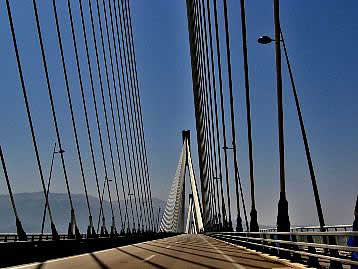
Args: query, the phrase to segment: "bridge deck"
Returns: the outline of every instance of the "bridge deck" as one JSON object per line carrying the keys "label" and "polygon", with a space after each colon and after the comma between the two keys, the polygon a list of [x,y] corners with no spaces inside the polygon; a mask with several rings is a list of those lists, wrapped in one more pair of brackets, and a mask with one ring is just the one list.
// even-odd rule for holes
{"label": "bridge deck", "polygon": [[164,239],[156,240],[123,247],[110,249],[86,254],[48,261],[44,263],[37,263],[15,267],[25,269],[40,269],[77,268],[98,269],[129,268],[237,268],[297,268],[295,265],[272,258],[266,257],[240,247],[237,247],[211,238],[203,235],[181,235]]}

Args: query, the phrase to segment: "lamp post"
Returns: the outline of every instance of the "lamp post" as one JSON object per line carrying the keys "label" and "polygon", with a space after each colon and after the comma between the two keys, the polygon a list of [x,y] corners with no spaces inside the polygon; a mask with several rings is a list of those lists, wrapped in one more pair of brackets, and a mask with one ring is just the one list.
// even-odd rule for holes
{"label": "lamp post", "polygon": [[354,213],[355,217],[353,225],[353,231],[358,231],[358,194],[357,196],[355,208],[355,209]]}
{"label": "lamp post", "polygon": [[[221,231],[223,227],[225,227],[226,220],[225,209],[223,194],[221,191],[221,202],[222,200],[221,207],[221,213],[219,209],[218,215],[219,221],[219,231]],[[217,184],[219,185],[222,178],[217,176],[215,176],[212,178],[218,182]],[[218,198],[219,196],[219,189],[218,191]],[[222,216],[221,214],[222,212]],[[221,221],[222,219],[222,223]]]}
{"label": "lamp post", "polygon": [[[307,135],[305,129],[301,110],[293,76],[293,74],[287,51],[284,37],[282,32],[280,28],[280,39],[275,40],[268,36],[262,36],[257,39],[258,43],[263,44],[268,44],[272,42],[277,40],[282,43],[283,47],[290,78],[292,89],[295,101],[296,108],[299,120],[301,132],[305,149],[305,152],[310,174],[311,180],[314,196],[320,227],[321,232],[325,232],[325,223],[321,204],[315,175],[311,156],[308,141]],[[331,268],[343,268],[338,264],[335,261],[331,261]],[[338,257],[338,252],[335,250],[331,250],[330,253],[332,257]],[[336,241],[334,237],[328,237],[330,244],[335,245]],[[323,242],[327,245],[327,238],[325,235],[323,238]]]}
{"label": "lamp post", "polygon": [[278,206],[277,227],[277,231],[282,232],[289,232],[290,226],[288,211],[288,203],[286,198],[285,181],[284,153],[284,143],[283,120],[283,112],[282,89],[282,79],[281,60],[280,35],[281,31],[280,29],[279,6],[279,0],[274,0],[274,15],[275,35],[275,39],[268,36],[263,36],[259,37],[257,41],[261,44],[268,44],[275,40],[276,67],[277,93],[278,117],[278,127],[279,149],[280,171],[280,198]]}
{"label": "lamp post", "polygon": [[277,92],[277,105],[278,127],[279,158],[280,184],[280,198],[278,206],[277,227],[278,232],[290,232],[290,224],[288,212],[288,203],[286,198],[285,177],[284,149],[284,138],[283,111],[282,88],[282,80],[281,59],[280,36],[280,25],[279,4],[279,0],[274,0],[274,18],[275,40],[276,70]]}
{"label": "lamp post", "polygon": [[158,222],[157,220],[158,228],[158,232],[160,232],[160,215],[161,209],[159,206],[158,213]]}
{"label": "lamp post", "polygon": [[[63,154],[65,151],[62,149],[61,149],[58,151],[56,151],[56,142],[55,142],[52,154],[51,163],[50,167],[48,183],[46,193],[47,193],[46,195],[48,198],[52,175],[54,159],[55,154]],[[46,217],[46,213],[48,205],[47,201],[46,200],[42,221],[41,232],[40,239],[42,239],[44,229],[44,225]]]}
{"label": "lamp post", "polygon": [[[325,223],[321,204],[318,189],[312,161],[307,136],[304,125],[302,114],[300,107],[298,96],[295,84],[292,70],[288,55],[284,37],[282,32],[280,29],[280,37],[279,41],[282,42],[283,47],[287,66],[289,72],[290,80],[293,92],[297,111],[300,125],[301,132],[304,144],[306,157],[309,169],[312,184],[314,195],[320,226],[321,232],[325,231]],[[275,40],[268,36],[260,36],[257,41],[261,44],[268,44]]]}
{"label": "lamp post", "polygon": [[[109,235],[108,234],[108,232],[105,226],[105,221],[104,210],[103,205],[101,209],[100,208],[100,213],[98,217],[97,232],[97,233],[99,232],[100,224],[101,216],[102,218],[102,224],[100,233],[101,237]],[[112,182],[112,180],[107,178],[105,178],[103,188],[101,197],[98,198],[103,202],[104,198],[105,186],[106,188],[106,182],[109,186],[109,182]]]}

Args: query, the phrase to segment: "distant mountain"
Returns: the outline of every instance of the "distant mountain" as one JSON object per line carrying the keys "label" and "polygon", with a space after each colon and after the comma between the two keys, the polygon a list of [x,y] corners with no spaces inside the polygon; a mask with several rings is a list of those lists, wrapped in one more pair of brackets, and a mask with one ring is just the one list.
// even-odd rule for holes
{"label": "distant mountain", "polygon": [[[45,201],[44,196],[42,192],[34,192],[32,193],[18,193],[14,195],[17,211],[25,231],[29,233],[36,232],[40,232]],[[54,222],[59,233],[67,233],[68,225],[70,218],[70,208],[67,194],[61,193],[50,193],[49,200]],[[15,219],[8,195],[0,195],[0,233],[16,232]],[[81,232],[85,233],[89,222],[87,205],[85,195],[81,194],[72,194],[72,199],[75,210],[77,224]],[[120,204],[121,212],[117,201],[113,202],[113,207],[115,218],[116,226],[118,230],[121,228],[120,211],[124,221],[125,211],[125,201],[121,199]],[[94,226],[97,227],[99,211],[100,207],[98,198],[89,195],[89,201],[93,218]],[[155,219],[156,223],[158,219],[158,209],[161,208],[163,213],[166,202],[154,197],[152,200]],[[103,204],[105,215],[107,230],[110,226],[112,217],[110,204],[106,199]],[[50,231],[48,214],[46,215],[45,233]],[[131,223],[133,223],[129,201],[127,201],[128,209],[128,215]],[[134,221],[139,222],[136,215],[134,199],[132,199],[134,214]]]}
{"label": "distant mountain", "polygon": [[259,228],[262,229],[269,229],[276,228],[276,226],[274,225],[263,225],[259,224]]}
{"label": "distant mountain", "polygon": [[[276,225],[272,225],[262,224],[259,223],[259,229],[271,229],[276,227]],[[233,215],[233,228],[236,229],[237,223],[237,219],[236,215]],[[246,226],[244,218],[242,218],[242,225],[244,230],[246,230]],[[250,219],[248,219],[248,223],[250,224]]]}
{"label": "distant mountain", "polygon": [[[14,198],[19,216],[25,231],[29,233],[40,233],[45,201],[44,196],[42,192],[33,192],[31,193],[20,193],[14,194]],[[70,218],[70,209],[68,195],[64,193],[50,193],[49,198],[52,213],[54,222],[59,233],[67,233],[68,225]],[[10,202],[9,195],[0,195],[0,233],[12,233],[16,232],[15,219]],[[75,209],[76,219],[79,228],[82,233],[86,232],[89,223],[86,199],[84,194],[72,194],[73,205]],[[99,211],[100,207],[99,203],[99,199],[93,196],[89,196],[89,202],[91,207],[91,211],[95,228],[97,228]],[[159,220],[160,220],[164,210],[166,202],[157,198],[152,199],[155,221],[157,224],[158,218],[158,213],[160,207],[161,209]],[[111,224],[111,209],[109,201],[105,200],[103,204],[104,208],[106,224],[108,230]],[[121,223],[117,199],[113,204],[116,226],[119,231],[121,227]],[[131,226],[133,219],[130,207],[130,201],[127,199],[128,214]],[[120,206],[123,219],[125,215],[125,201],[121,199]],[[50,232],[49,218],[47,212],[45,227],[45,232]],[[139,223],[136,215],[134,199],[132,199],[135,223]],[[261,229],[271,228],[275,225],[260,225]],[[187,207],[184,214],[185,219],[187,215]],[[236,227],[236,221],[233,226]]]}

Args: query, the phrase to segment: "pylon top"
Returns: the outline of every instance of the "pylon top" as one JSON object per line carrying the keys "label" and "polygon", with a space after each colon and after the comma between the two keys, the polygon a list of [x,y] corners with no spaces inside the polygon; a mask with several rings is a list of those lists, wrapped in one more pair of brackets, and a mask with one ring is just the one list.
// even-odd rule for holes
{"label": "pylon top", "polygon": [[183,130],[182,132],[182,136],[183,142],[184,144],[184,140],[187,139],[189,142],[190,140],[190,130]]}

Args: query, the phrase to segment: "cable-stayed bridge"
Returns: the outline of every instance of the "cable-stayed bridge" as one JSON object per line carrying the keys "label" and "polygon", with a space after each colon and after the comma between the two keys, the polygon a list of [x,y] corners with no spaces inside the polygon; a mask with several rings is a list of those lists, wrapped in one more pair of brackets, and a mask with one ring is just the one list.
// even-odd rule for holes
{"label": "cable-stayed bridge", "polygon": [[[195,178],[190,148],[190,131],[187,130],[182,132],[183,142],[183,146],[174,180],[170,192],[159,229],[160,232],[187,233],[193,229],[196,233],[204,231],[203,221],[198,191]],[[189,197],[189,208],[187,217],[185,222],[184,210],[185,206],[185,174],[187,168],[189,172],[190,184],[192,194]]]}
{"label": "cable-stayed bridge", "polygon": [[[275,37],[262,36],[257,41],[263,44],[275,43],[280,187],[276,228],[260,230],[256,205],[248,54],[246,26],[245,1],[240,1],[241,26],[244,76],[251,207],[248,217],[239,167],[232,62],[231,34],[227,0],[186,0],[188,33],[191,61],[196,130],[197,150],[191,147],[191,133],[187,129],[182,132],[182,145],[177,168],[161,218],[153,209],[149,158],[144,131],[142,106],[135,48],[130,0],[29,1],[26,22],[34,27],[31,33],[39,53],[40,63],[34,73],[26,71],[33,68],[26,60],[28,53],[18,27],[21,5],[13,1],[5,0],[1,7],[5,10],[14,62],[17,69],[18,84],[27,124],[25,129],[30,139],[36,176],[44,198],[43,208],[33,209],[43,211],[39,224],[39,233],[27,233],[13,193],[16,189],[6,154],[13,149],[7,147],[6,141],[1,141],[0,150],[2,174],[9,196],[17,231],[12,234],[0,234],[0,267],[24,264],[19,268],[143,268],[295,268],[318,267],[343,268],[358,266],[358,198],[356,202],[353,225],[326,226],[323,211],[299,99],[280,21],[279,0],[273,0]],[[287,66],[310,176],[319,227],[291,227],[286,194],[283,94],[281,52]],[[88,225],[80,227],[77,220],[79,214],[73,201],[73,174],[66,154],[68,150],[66,133],[61,127],[64,112],[69,114],[69,123],[83,192],[86,198],[86,210]],[[50,198],[53,188],[53,170],[56,163],[60,165],[68,202],[68,211],[62,213],[68,221],[67,232],[59,231],[54,220],[53,204]],[[35,88],[32,83],[37,80],[42,81],[41,92],[48,107],[49,125],[41,125],[34,115],[37,108],[32,104]],[[55,138],[49,171],[46,172],[39,134],[45,128],[54,129]],[[94,212],[89,197],[89,189],[92,183],[96,192],[99,212]],[[197,151],[199,172],[196,177],[192,150]],[[105,214],[104,201],[110,201],[110,216]],[[52,59],[53,52],[59,55],[57,63]],[[63,87],[57,85],[60,76]],[[46,37],[54,34],[54,40]],[[230,189],[234,185],[234,197]]]}

